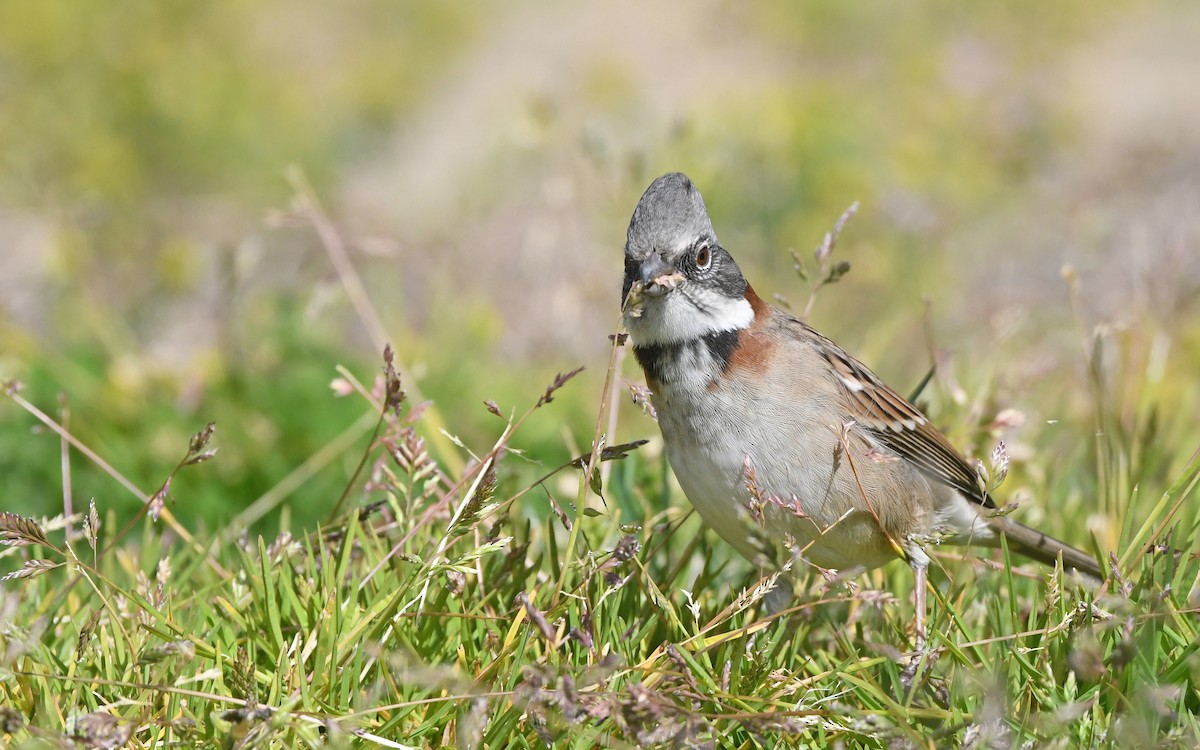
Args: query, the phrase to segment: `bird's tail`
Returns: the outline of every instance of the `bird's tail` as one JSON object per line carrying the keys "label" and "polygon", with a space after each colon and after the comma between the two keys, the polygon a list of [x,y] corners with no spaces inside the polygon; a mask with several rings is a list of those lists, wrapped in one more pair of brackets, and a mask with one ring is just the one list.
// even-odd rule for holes
{"label": "bird's tail", "polygon": [[989,518],[990,524],[995,530],[1004,534],[1011,549],[1023,555],[1051,566],[1061,557],[1064,568],[1068,570],[1075,570],[1100,582],[1105,578],[1102,568],[1092,556],[1066,543],[1006,517]]}

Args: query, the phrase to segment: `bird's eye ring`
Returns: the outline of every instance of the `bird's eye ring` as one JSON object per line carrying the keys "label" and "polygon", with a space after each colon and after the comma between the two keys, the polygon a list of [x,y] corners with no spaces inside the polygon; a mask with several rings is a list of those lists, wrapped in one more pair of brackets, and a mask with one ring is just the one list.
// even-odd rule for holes
{"label": "bird's eye ring", "polygon": [[695,264],[698,269],[702,270],[706,269],[711,265],[712,257],[710,249],[707,245],[703,245],[696,253],[695,258]]}

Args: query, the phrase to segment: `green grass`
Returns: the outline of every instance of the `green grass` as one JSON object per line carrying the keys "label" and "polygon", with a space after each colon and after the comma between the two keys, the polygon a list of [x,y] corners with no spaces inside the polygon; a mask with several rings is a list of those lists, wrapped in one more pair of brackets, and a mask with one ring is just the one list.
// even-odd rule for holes
{"label": "green grass", "polygon": [[[23,381],[0,388],[0,511],[0,596],[0,748],[395,746],[1198,747],[1200,567],[1197,557],[1200,333],[1191,214],[1172,207],[1195,186],[1177,166],[1195,152],[1171,109],[1119,137],[1095,91],[1137,91],[1113,70],[1168,81],[1187,43],[1164,37],[1179,9],[1117,2],[971,6],[768,2],[733,13],[721,4],[697,16],[731,43],[694,46],[700,71],[737,64],[739,47],[765,56],[724,82],[678,85],[662,100],[657,74],[597,36],[579,47],[606,51],[556,90],[497,83],[538,130],[538,146],[516,146],[504,114],[458,136],[492,145],[444,171],[463,184],[436,188],[448,212],[422,228],[384,222],[342,189],[389,162],[390,143],[438,111],[462,64],[506,67],[513,24],[540,23],[548,36],[570,15],[420,3],[133,4],[124,9],[49,1],[0,4],[4,159],[0,187],[6,253],[44,267],[21,293],[38,302],[0,311],[0,378]],[[902,563],[847,579],[801,581],[796,608],[764,616],[759,574],[701,525],[672,481],[658,438],[593,472],[563,464],[603,434],[609,444],[657,435],[654,424],[604,381],[603,356],[535,408],[554,372],[575,367],[554,344],[501,352],[522,318],[499,303],[515,295],[575,294],[585,319],[615,315],[621,233],[638,193],[666,169],[684,169],[702,185],[716,225],[765,298],[790,290],[788,246],[810,247],[851,200],[863,201],[846,239],[854,273],[822,296],[813,320],[907,393],[936,357],[942,366],[922,397],[939,425],[971,455],[986,456],[1002,437],[1014,460],[1000,496],[1021,501],[1018,518],[1115,560],[1118,574],[1095,591],[1025,561],[980,551],[936,549],[929,627],[936,656],[912,669],[911,575]],[[516,241],[471,245],[480,237],[539,228],[542,206],[595,229],[565,252],[615,253],[595,266],[541,262],[536,279],[447,271],[517,250]],[[354,221],[357,288],[309,236],[327,220],[282,173],[293,162]],[[397,344],[411,398],[372,435],[387,394],[362,352]],[[1082,267],[1068,285],[1073,311],[1044,272],[1069,257]],[[1038,296],[976,300],[991,277]],[[421,189],[401,178],[377,187],[388,206]],[[185,310],[212,338],[158,327]],[[566,178],[579,205],[555,208],[558,179]],[[206,446],[188,443],[212,419],[218,427]],[[375,233],[405,249],[374,256]],[[580,268],[608,268],[613,278],[578,279]],[[613,373],[641,380],[622,352]],[[644,105],[670,103],[670,124]],[[156,521],[145,510],[155,495],[165,500]]]}
{"label": "green grass", "polygon": [[[299,747],[504,747],[685,746],[710,743],[720,747],[1194,747],[1200,742],[1196,511],[1200,456],[1170,461],[1154,438],[1179,427],[1170,419],[1149,433],[1142,409],[1160,401],[1152,383],[1093,394],[1118,400],[1095,418],[1115,427],[1099,433],[1093,467],[1108,479],[1072,478],[1104,486],[1120,530],[1115,573],[1100,590],[1001,555],[985,561],[955,550],[939,551],[931,597],[931,656],[912,661],[910,577],[902,563],[853,578],[803,581],[794,607],[768,617],[761,609],[765,583],[704,530],[671,490],[657,446],[613,448],[597,466],[540,467],[529,481],[531,457],[515,450],[526,420],[575,386],[568,375],[528,394],[531,407],[503,421],[495,444],[477,452],[451,445],[458,461],[436,461],[428,426],[435,412],[412,409],[389,362],[386,378],[359,392],[381,418],[370,446],[342,450],[359,468],[342,499],[330,496],[320,526],[293,529],[285,509],[277,538],[248,535],[239,524],[197,534],[183,526],[167,501],[157,522],[143,515],[122,529],[103,504],[73,518],[0,517],[6,579],[0,606],[0,736],[9,747],[53,747],[72,737],[84,747]],[[178,476],[197,481],[222,459],[210,453],[221,437],[203,430],[179,448]],[[1179,469],[1162,488],[1129,482],[1147,458]],[[170,487],[142,491],[111,469],[111,478],[154,508]],[[1051,516],[1047,529],[1078,541],[1084,535]],[[597,425],[609,426],[609,399],[596,398]],[[9,383],[8,399],[36,411]],[[1198,443],[1194,424],[1179,445]]]}

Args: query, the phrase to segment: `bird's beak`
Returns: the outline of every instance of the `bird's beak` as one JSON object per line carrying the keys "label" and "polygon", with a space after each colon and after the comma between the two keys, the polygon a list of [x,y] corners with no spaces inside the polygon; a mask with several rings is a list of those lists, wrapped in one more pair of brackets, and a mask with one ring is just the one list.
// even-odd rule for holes
{"label": "bird's beak", "polygon": [[660,253],[655,252],[650,254],[641,264],[639,269],[643,288],[646,294],[653,296],[661,296],[674,288],[677,282],[684,278],[673,267],[663,259]]}

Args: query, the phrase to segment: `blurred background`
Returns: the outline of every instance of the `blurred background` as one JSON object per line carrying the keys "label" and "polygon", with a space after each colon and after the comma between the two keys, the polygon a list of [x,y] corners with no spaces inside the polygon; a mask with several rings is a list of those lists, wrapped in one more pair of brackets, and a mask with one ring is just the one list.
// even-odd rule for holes
{"label": "blurred background", "polygon": [[[56,418],[65,393],[71,431],[149,492],[159,485],[206,421],[217,420],[218,460],[179,474],[174,513],[210,526],[228,520],[358,421],[366,408],[358,398],[336,398],[328,386],[342,363],[368,382],[379,367],[378,349],[311,226],[278,218],[296,199],[288,169],[300,171],[344,239],[401,362],[452,434],[482,453],[504,427],[481,403],[493,398],[505,413],[531,405],[558,371],[589,368],[523,429],[515,444],[551,466],[590,441],[618,308],[624,230],[641,191],[663,171],[685,170],[702,188],[718,233],[765,298],[778,293],[802,310],[810,294],[788,251],[806,258],[849,204],[861,201],[835,252],[853,271],[821,294],[811,321],[905,392],[939,359],[929,408],[969,450],[989,451],[988,435],[1005,437],[1021,472],[1038,480],[1088,458],[1093,424],[1083,350],[1111,357],[1108,387],[1120,388],[1123,362],[1141,362],[1163,401],[1162,442],[1194,424],[1200,345],[1200,5],[1182,0],[1033,3],[685,2],[638,3],[247,0],[189,3],[136,0],[115,5],[45,0],[0,3],[0,377],[24,382],[23,396]],[[59,440],[9,399],[0,399],[0,508],[49,515],[64,505]],[[306,522],[327,513],[359,457],[341,451],[287,498],[291,514]],[[73,502],[133,512],[137,501],[76,453],[71,457]],[[656,427],[628,404],[613,442],[655,435]],[[1196,446],[1182,444],[1142,471],[1162,481]],[[1075,268],[1079,304],[1073,309],[1063,265]],[[1089,350],[1097,324],[1106,347]]]}

